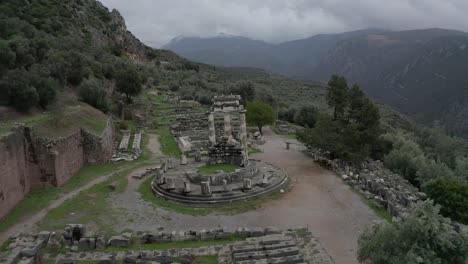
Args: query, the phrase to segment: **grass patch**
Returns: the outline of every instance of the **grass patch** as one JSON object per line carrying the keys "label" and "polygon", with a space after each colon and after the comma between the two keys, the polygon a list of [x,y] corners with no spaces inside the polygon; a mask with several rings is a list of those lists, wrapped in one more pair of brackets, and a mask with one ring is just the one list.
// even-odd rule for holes
{"label": "grass patch", "polygon": [[297,139],[297,134],[289,134],[288,133],[287,138],[292,139]]}
{"label": "grass patch", "polygon": [[[66,201],[60,206],[50,211],[40,223],[40,228],[47,230],[57,230],[61,228],[72,219],[77,222],[86,224],[91,221],[102,229],[108,232],[112,232],[111,225],[107,221],[112,218],[115,213],[112,208],[109,207],[106,200],[112,192],[121,192],[125,190],[127,184],[126,177],[130,172],[142,166],[147,165],[145,162],[140,162],[115,174],[107,180],[101,183],[95,185],[89,189],[80,193],[71,199]],[[117,182],[118,184],[116,190],[112,191],[108,186],[111,182]]]}
{"label": "grass patch", "polygon": [[145,180],[138,190],[141,194],[143,199],[153,204],[153,206],[163,208],[167,210],[174,211],[178,213],[192,215],[203,215],[214,214],[233,215],[248,211],[254,210],[261,204],[273,200],[278,199],[283,196],[279,191],[275,192],[268,196],[259,198],[255,200],[243,202],[239,202],[228,205],[217,207],[206,208],[194,207],[186,206],[168,201],[154,195],[151,188],[151,178]]}
{"label": "grass patch", "polygon": [[0,245],[0,252],[2,252],[6,251],[8,247],[13,241],[11,238],[8,238],[4,243]]}
{"label": "grass patch", "polygon": [[260,149],[254,148],[249,146],[248,148],[248,152],[249,156],[251,154],[259,153],[263,153],[262,152]]}
{"label": "grass patch", "polygon": [[125,126],[127,130],[132,130],[130,131],[136,132],[138,129],[138,127],[135,121],[131,120],[122,121],[124,122],[124,128]]}
{"label": "grass patch", "polygon": [[389,222],[391,222],[393,217],[392,216],[387,210],[380,208],[376,205],[374,201],[364,196],[362,193],[355,189],[351,187],[350,187],[352,191],[359,195],[364,203],[372,210],[381,218]]}
{"label": "grass patch", "polygon": [[215,173],[218,171],[222,171],[226,173],[230,173],[235,171],[238,167],[232,164],[214,164],[212,165],[207,165],[199,168],[198,171],[200,173],[206,175],[214,174]]}
{"label": "grass patch", "polygon": [[181,151],[180,151],[176,142],[169,129],[169,128],[164,126],[157,129],[156,130],[157,134],[159,135],[159,139],[161,148],[161,152],[165,155],[170,157],[179,158],[181,154]]}
{"label": "grass patch", "polygon": [[196,256],[194,260],[194,263],[197,264],[218,264],[218,258],[215,256]]}
{"label": "grass patch", "polygon": [[97,134],[101,134],[104,130],[107,124],[108,116],[96,109],[84,103],[79,103],[58,108],[58,106],[45,113],[39,113],[19,118],[18,119],[5,121],[0,124],[0,134],[10,131],[11,127],[13,127],[14,123],[22,123],[30,127],[34,127],[34,132],[41,137],[52,138],[67,136],[81,128],[88,130]]}

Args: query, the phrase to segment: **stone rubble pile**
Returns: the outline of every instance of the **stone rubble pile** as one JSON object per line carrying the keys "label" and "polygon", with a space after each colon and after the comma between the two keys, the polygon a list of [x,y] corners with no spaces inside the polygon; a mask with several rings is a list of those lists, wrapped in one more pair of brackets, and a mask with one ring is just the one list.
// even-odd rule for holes
{"label": "stone rubble pile", "polygon": [[[187,264],[193,263],[197,256],[216,256],[219,264],[248,264],[252,263],[265,264],[272,263],[276,264],[323,263],[328,264],[333,262],[310,232],[305,229],[301,229],[289,231],[282,231],[275,227],[261,228],[240,228],[230,231],[220,228],[211,230],[144,233],[138,237],[140,244],[165,243],[188,241],[202,241],[225,240],[235,237],[243,240],[231,244],[210,246],[197,248],[177,248],[166,250],[123,250],[110,253],[103,251],[106,246],[117,247],[131,247],[133,234],[125,233],[107,238],[107,234],[102,232],[97,235],[86,231],[83,225],[70,224],[64,229],[61,241],[53,237],[55,233],[46,231],[35,234],[21,235],[14,239],[9,248],[11,254],[6,258],[0,260],[1,264],[33,264],[42,263],[46,260],[51,260],[58,264],[76,264],[82,261],[91,261],[101,264],[148,264],[157,263],[168,264],[176,262]],[[61,245],[57,249],[62,249],[61,242],[68,249],[67,253],[41,253],[40,249],[48,245],[53,238]]]}
{"label": "stone rubble pile", "polygon": [[397,217],[408,212],[412,205],[418,201],[426,199],[426,194],[421,192],[401,176],[392,172],[384,167],[382,162],[378,161],[369,161],[362,163],[360,167],[352,166],[338,159],[332,160],[327,158],[319,152],[311,152],[314,161],[324,167],[331,170],[337,174],[348,184],[359,191],[367,198],[373,200],[375,204],[381,208],[386,210],[393,216]]}

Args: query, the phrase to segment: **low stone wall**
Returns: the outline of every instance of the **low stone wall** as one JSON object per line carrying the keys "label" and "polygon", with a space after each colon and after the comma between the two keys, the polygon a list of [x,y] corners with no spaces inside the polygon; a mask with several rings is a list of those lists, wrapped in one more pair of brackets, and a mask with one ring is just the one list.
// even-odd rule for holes
{"label": "low stone wall", "polygon": [[[291,264],[310,263],[333,264],[333,261],[310,231],[304,228],[296,230],[284,231],[274,227],[247,229],[249,228],[239,228],[235,230],[227,230],[220,228],[209,230],[144,233],[138,237],[139,244],[168,243],[186,241],[211,241],[215,245],[190,248],[174,248],[166,250],[130,250],[131,245],[135,249],[132,232],[113,236],[107,240],[108,235],[102,231],[97,236],[91,232],[87,233],[84,225],[66,225],[62,235],[46,231],[35,234],[24,235],[14,238],[8,249],[8,254],[0,258],[0,262],[6,264],[30,264],[41,263],[45,260],[54,261],[58,264],[73,264],[82,261],[90,261],[101,263],[117,264],[121,261],[125,264],[134,264],[155,263],[168,264],[173,263],[192,264],[197,257],[209,256],[217,258],[217,262],[221,264],[238,264],[261,263]],[[104,252],[107,246],[123,248],[114,252]],[[47,248],[52,251],[56,250],[65,253],[43,253],[43,248]],[[223,240],[223,244],[216,244],[216,240]],[[226,240],[236,238],[227,245]]]}
{"label": "low stone wall", "polygon": [[419,200],[423,200],[427,197],[425,193],[420,192],[406,180],[401,176],[390,171],[384,167],[382,162],[378,161],[372,161],[364,162],[359,168],[337,159],[331,160],[327,158],[319,152],[308,152],[314,161],[324,167],[331,170],[336,173],[348,184],[363,194],[363,195],[372,200],[380,207],[387,210],[393,216],[399,216],[404,213],[407,213],[413,203],[415,203]]}

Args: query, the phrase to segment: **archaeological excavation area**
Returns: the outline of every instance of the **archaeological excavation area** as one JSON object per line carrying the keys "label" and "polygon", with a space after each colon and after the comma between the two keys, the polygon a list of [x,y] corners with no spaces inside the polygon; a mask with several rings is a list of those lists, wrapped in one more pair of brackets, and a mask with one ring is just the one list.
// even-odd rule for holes
{"label": "archaeological excavation area", "polygon": [[[376,217],[361,201],[359,197],[347,189],[338,177],[318,169],[302,151],[299,142],[274,134],[267,128],[264,137],[247,127],[245,110],[240,103],[241,97],[234,95],[213,97],[211,107],[206,108],[192,101],[184,101],[167,92],[161,96],[165,99],[154,104],[154,109],[141,116],[148,120],[157,119],[160,125],[168,128],[168,135],[150,129],[120,130],[121,138],[113,143],[113,150],[107,157],[113,166],[122,166],[123,171],[110,175],[111,179],[102,182],[99,189],[76,194],[79,199],[70,198],[68,208],[56,224],[54,218],[36,222],[38,228],[28,228],[25,233],[17,232],[8,247],[9,254],[0,255],[3,264],[29,264],[39,259],[44,263],[98,263],[102,264],[123,263],[209,263],[262,263],[356,263],[355,257],[356,239],[364,226],[371,224]],[[166,156],[161,153],[169,144],[167,138],[172,139],[180,154]],[[74,210],[73,204],[88,203],[92,209]],[[142,193],[141,189],[148,189],[152,199]],[[285,142],[296,142],[287,149]],[[143,143],[150,138],[150,147]],[[255,154],[248,153],[254,148]],[[199,214],[198,209],[207,213]],[[93,217],[85,217],[88,212]],[[250,204],[242,209],[243,204]],[[128,167],[124,164],[135,164]]]}

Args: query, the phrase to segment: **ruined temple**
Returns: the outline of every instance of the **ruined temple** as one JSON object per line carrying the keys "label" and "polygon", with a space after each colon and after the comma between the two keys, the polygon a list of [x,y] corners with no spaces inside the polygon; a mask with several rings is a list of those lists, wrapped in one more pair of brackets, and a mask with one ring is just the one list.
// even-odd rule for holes
{"label": "ruined temple", "polygon": [[[208,118],[209,135],[210,147],[209,147],[207,164],[214,164],[223,163],[234,164],[238,166],[245,166],[248,162],[248,154],[247,135],[245,110],[242,104],[240,104],[241,96],[236,95],[213,96],[213,103]],[[224,132],[221,136],[217,136],[214,119],[216,114],[222,114],[224,119]],[[231,120],[231,115],[238,112],[239,116],[239,134],[237,139],[233,136]]]}

